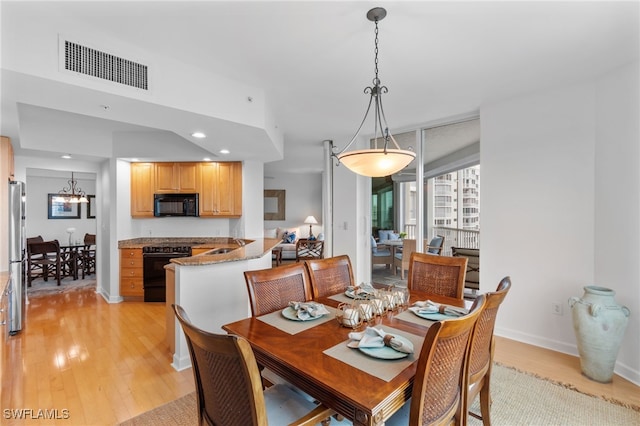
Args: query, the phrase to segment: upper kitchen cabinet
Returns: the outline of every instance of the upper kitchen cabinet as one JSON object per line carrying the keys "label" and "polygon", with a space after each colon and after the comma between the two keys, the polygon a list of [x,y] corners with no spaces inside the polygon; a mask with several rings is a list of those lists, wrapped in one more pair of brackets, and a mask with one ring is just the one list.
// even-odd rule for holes
{"label": "upper kitchen cabinet", "polygon": [[189,163],[155,163],[155,193],[194,193],[198,192],[197,186],[198,166],[199,163],[193,162]]}
{"label": "upper kitchen cabinet", "polygon": [[155,167],[154,163],[131,163],[131,216],[135,218],[145,218],[154,217],[154,200],[155,178]]}
{"label": "upper kitchen cabinet", "polygon": [[240,217],[242,214],[242,166],[241,162],[210,162],[206,163],[199,163],[200,178],[199,187],[199,211],[200,217]]}
{"label": "upper kitchen cabinet", "polygon": [[3,182],[10,180],[14,180],[14,157],[12,145],[10,140],[8,137],[0,136],[0,158],[2,163],[0,167],[0,170],[2,170],[2,178]]}

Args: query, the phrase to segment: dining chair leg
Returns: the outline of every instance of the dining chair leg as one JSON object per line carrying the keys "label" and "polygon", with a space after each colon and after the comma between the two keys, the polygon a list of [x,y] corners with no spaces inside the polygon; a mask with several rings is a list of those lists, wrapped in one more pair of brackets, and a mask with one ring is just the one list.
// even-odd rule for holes
{"label": "dining chair leg", "polygon": [[490,413],[491,400],[490,395],[490,381],[487,380],[480,392],[480,408],[482,421],[484,426],[491,426]]}

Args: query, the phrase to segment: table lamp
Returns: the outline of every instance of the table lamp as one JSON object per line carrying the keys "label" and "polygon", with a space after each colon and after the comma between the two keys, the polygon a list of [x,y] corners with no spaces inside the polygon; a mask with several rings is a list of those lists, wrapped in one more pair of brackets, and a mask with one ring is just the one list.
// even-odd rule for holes
{"label": "table lamp", "polygon": [[311,240],[315,239],[312,232],[312,225],[318,223],[314,216],[309,216],[305,219],[304,223],[307,224],[309,224],[310,229],[309,234],[309,239]]}

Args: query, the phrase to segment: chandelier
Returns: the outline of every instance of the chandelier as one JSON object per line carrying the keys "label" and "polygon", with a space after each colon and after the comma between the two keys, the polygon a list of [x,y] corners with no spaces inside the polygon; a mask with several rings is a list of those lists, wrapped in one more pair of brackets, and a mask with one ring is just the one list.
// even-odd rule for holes
{"label": "chandelier", "polygon": [[[375,24],[375,75],[371,86],[365,88],[364,93],[370,95],[368,106],[363,119],[355,134],[345,148],[337,153],[332,152],[332,156],[336,157],[339,163],[343,164],[352,171],[358,174],[371,177],[379,177],[391,175],[406,167],[415,157],[415,152],[408,150],[402,150],[389,130],[382,103],[382,94],[388,92],[387,86],[382,86],[378,74],[378,22],[386,16],[386,9],[378,7],[368,11],[367,18]],[[355,141],[368,117],[373,103],[374,109],[374,148],[346,152]],[[378,148],[378,134],[384,143],[383,148]],[[393,145],[390,149],[390,141]]]}
{"label": "chandelier", "polygon": [[88,203],[88,198],[87,200],[86,194],[77,184],[77,182],[74,178],[74,174],[72,171],[72,178],[68,181],[68,185],[58,192],[58,195],[53,199],[58,202],[83,203]]}

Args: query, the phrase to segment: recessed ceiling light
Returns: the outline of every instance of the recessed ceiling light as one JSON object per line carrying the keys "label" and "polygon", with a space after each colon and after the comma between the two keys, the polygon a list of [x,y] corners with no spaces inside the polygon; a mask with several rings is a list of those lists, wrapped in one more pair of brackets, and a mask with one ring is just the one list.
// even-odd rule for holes
{"label": "recessed ceiling light", "polygon": [[73,157],[69,154],[65,154],[61,156],[61,158],[66,159],[70,159]]}
{"label": "recessed ceiling light", "polygon": [[228,154],[231,152],[227,149],[221,149],[219,152],[222,154]]}
{"label": "recessed ceiling light", "polygon": [[191,134],[193,136],[191,137],[200,138],[205,138],[206,136],[207,135],[202,132],[195,132]]}
{"label": "recessed ceiling light", "polygon": [[204,156],[203,161],[211,161],[211,158],[207,157],[205,157]]}

